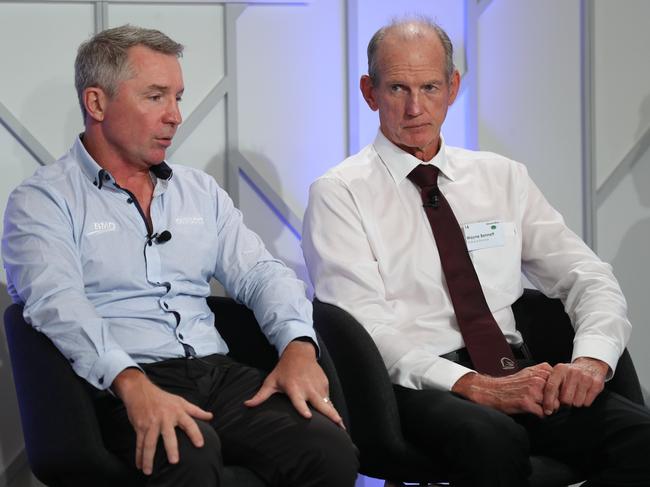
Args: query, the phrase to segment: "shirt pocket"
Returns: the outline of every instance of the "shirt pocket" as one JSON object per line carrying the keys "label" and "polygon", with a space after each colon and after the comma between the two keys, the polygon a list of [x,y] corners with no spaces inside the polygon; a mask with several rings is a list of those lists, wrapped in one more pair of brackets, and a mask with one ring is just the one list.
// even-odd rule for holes
{"label": "shirt pocket", "polygon": [[521,240],[519,231],[513,222],[502,222],[504,237],[504,245],[470,251],[469,253],[482,286],[487,302],[492,310],[500,309],[511,304],[513,295],[517,294],[521,285]]}

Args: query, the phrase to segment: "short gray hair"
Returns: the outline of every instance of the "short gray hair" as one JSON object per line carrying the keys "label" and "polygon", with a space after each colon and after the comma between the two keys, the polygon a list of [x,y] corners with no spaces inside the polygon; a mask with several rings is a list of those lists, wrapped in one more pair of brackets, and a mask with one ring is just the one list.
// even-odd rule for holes
{"label": "short gray hair", "polygon": [[407,30],[408,26],[413,25],[424,28],[426,30],[435,32],[442,44],[445,54],[445,66],[448,83],[450,82],[455,69],[453,61],[453,45],[446,31],[439,25],[428,17],[422,16],[399,19],[394,20],[389,24],[379,29],[372,37],[367,47],[368,69],[368,74],[374,84],[379,83],[379,69],[377,57],[378,51],[382,42],[387,34],[392,31],[400,31],[400,34],[405,37],[412,36],[422,36],[422,31],[415,32]]}
{"label": "short gray hair", "polygon": [[83,97],[84,89],[91,87],[99,87],[105,91],[110,98],[116,94],[119,83],[132,75],[131,68],[128,63],[128,49],[135,46],[140,45],[161,53],[182,57],[184,46],[174,41],[158,30],[148,29],[127,24],[102,31],[80,45],[75,62],[75,85],[84,121],[86,113]]}

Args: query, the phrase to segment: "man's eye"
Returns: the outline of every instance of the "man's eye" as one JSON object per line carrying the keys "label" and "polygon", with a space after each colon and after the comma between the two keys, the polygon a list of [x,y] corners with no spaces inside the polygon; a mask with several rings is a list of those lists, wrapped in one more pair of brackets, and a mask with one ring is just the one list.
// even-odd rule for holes
{"label": "man's eye", "polygon": [[152,101],[158,101],[163,97],[160,95],[150,95],[149,98]]}
{"label": "man's eye", "polygon": [[178,95],[180,96],[176,96],[176,101],[180,103],[181,101],[182,103],[182,96]]}
{"label": "man's eye", "polygon": [[438,90],[438,89],[437,85],[432,84],[428,84],[423,87],[424,91],[429,92],[434,92]]}
{"label": "man's eye", "polygon": [[402,85],[391,85],[390,89],[391,89],[392,92],[399,92],[403,91],[403,89]]}

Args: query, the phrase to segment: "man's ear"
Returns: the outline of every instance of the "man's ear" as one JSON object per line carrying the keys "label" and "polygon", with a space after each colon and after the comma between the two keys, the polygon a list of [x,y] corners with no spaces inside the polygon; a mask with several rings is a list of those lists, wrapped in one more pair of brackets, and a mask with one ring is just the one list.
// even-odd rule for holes
{"label": "man's ear", "polygon": [[360,89],[364,98],[371,110],[376,111],[378,110],[378,106],[374,94],[374,86],[371,78],[367,75],[363,75],[360,80]]}
{"label": "man's ear", "polygon": [[83,100],[87,116],[98,122],[104,121],[105,113],[108,97],[102,88],[98,87],[87,87],[83,93]]}
{"label": "man's ear", "polygon": [[450,94],[448,104],[450,106],[453,104],[459,92],[460,88],[461,79],[460,74],[458,70],[454,70],[451,80],[450,85]]}

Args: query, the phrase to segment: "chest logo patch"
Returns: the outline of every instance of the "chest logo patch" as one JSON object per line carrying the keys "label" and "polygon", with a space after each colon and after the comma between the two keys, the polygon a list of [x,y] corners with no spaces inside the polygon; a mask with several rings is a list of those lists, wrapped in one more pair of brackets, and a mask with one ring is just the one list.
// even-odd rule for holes
{"label": "chest logo patch", "polygon": [[175,220],[176,224],[181,225],[203,225],[204,221],[203,217],[199,216],[197,217],[179,217],[175,218]]}
{"label": "chest logo patch", "polygon": [[93,229],[85,234],[88,236],[90,236],[110,232],[115,232],[118,228],[115,222],[106,221],[108,222],[93,222],[90,228]]}

